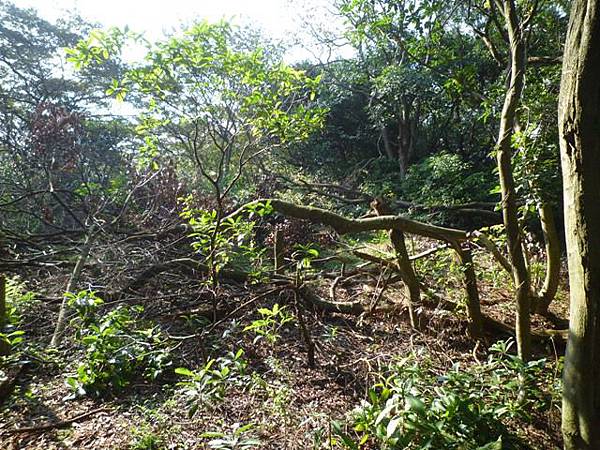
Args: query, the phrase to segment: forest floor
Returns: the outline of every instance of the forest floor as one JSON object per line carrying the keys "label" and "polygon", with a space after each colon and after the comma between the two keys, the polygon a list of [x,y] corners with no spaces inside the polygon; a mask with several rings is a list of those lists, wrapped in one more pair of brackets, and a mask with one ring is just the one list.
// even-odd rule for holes
{"label": "forest floor", "polygon": [[[28,288],[46,295],[30,302],[22,320],[28,347],[22,358],[29,360],[19,375],[12,395],[0,406],[0,449],[200,449],[217,448],[308,449],[331,448],[332,421],[344,422],[352,410],[367,398],[368,390],[394,361],[411,354],[427,359],[440,373],[458,366],[467,368],[486,359],[488,346],[509,336],[491,330],[478,342],[468,336],[464,314],[425,306],[419,309],[420,331],[410,328],[401,284],[388,287],[381,300],[397,307],[391,312],[357,316],[307,311],[305,323],[315,345],[315,367],[308,367],[306,341],[295,321],[272,330],[268,340],[244,329],[260,317],[255,308],[291,304],[290,296],[284,292],[273,292],[261,285],[225,284],[218,290],[218,309],[228,313],[213,322],[197,312],[206,309],[207,286],[176,273],[159,275],[126,302],[143,305],[142,317],[156,323],[169,338],[172,366],[200,370],[209,358],[218,358],[216,364],[235,366],[235,355],[241,348],[246,366],[236,382],[214,383],[220,395],[203,399],[190,417],[189,392],[179,384],[183,378],[170,371],[151,382],[136,378],[120,392],[96,398],[74,396],[66,381],[84,355],[71,330],[59,350],[43,351],[49,341],[68,272],[63,270],[39,270],[22,274],[23,279],[34,280]],[[508,429],[523,440],[523,449],[561,449],[559,404],[553,404],[545,413],[533,413],[531,420],[509,422]],[[479,280],[482,308],[485,313],[509,325],[514,321],[510,283],[490,262],[480,262]],[[417,266],[427,286],[445,298],[461,295],[449,265],[451,254],[441,252]],[[373,299],[373,286],[360,281],[338,288],[339,299],[364,299],[366,304]],[[559,343],[549,340],[535,343],[535,357],[545,357],[552,363],[564,350]],[[564,285],[551,308],[556,316],[564,319],[568,311]],[[128,273],[106,271],[103,276],[118,284]],[[533,329],[551,328],[546,319],[533,316]],[[247,300],[257,299],[248,308],[236,309]],[[99,274],[90,269],[86,275],[90,281]],[[327,284],[320,287],[326,297]],[[222,448],[213,441],[220,437]],[[376,448],[367,443],[360,448]]]}

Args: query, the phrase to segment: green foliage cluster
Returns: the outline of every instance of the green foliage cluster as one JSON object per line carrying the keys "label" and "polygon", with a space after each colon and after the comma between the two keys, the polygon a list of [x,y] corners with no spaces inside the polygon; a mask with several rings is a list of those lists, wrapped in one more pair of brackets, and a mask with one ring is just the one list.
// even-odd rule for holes
{"label": "green foliage cluster", "polygon": [[251,436],[251,431],[255,424],[250,423],[244,425],[237,423],[232,426],[232,430],[228,433],[220,432],[211,432],[203,433],[201,437],[212,438],[207,444],[210,449],[217,450],[247,450],[257,448],[261,443],[261,441]]}
{"label": "green foliage cluster", "polygon": [[243,386],[250,378],[246,375],[247,364],[246,360],[242,358],[244,351],[240,349],[235,353],[231,352],[227,355],[216,359],[209,359],[203,367],[194,371],[181,367],[175,369],[175,373],[186,378],[177,385],[183,388],[186,401],[188,405],[188,413],[189,417],[193,417],[201,406],[213,406],[218,402],[222,401],[228,389],[233,386]]}
{"label": "green foliage cluster", "polygon": [[183,207],[180,216],[187,220],[193,231],[189,236],[193,239],[192,246],[195,251],[206,260],[209,266],[209,276],[217,278],[221,270],[226,266],[241,267],[258,278],[262,271],[262,257],[266,250],[257,246],[254,238],[256,221],[272,212],[272,207],[268,202],[264,204],[259,202],[248,207],[248,214],[240,215],[223,219],[218,211],[192,207],[194,199],[191,195],[182,199]]}
{"label": "green foliage cluster", "polygon": [[474,165],[455,153],[440,152],[424,158],[420,161],[410,166],[405,177],[401,177],[396,168],[388,159],[381,159],[372,163],[363,172],[364,179],[361,185],[362,190],[375,197],[379,196],[399,199],[421,205],[431,206],[464,204],[469,202],[488,201],[493,198],[490,193],[495,185],[494,175],[489,171],[478,171]]}
{"label": "green foliage cluster", "polygon": [[511,436],[505,422],[510,419],[530,419],[534,410],[547,410],[557,400],[558,392],[553,375],[549,374],[544,359],[525,363],[509,352],[510,344],[502,341],[491,347],[489,359],[485,362],[463,370],[457,365],[441,376],[424,355],[411,355],[394,364],[385,376],[369,390],[368,400],[351,413],[352,432],[345,432],[339,422],[335,426],[338,432],[334,443],[345,448],[357,449],[367,441],[374,441],[380,449],[443,449],[486,450],[509,448],[519,448],[516,438]]}
{"label": "green foliage cluster", "polygon": [[83,291],[71,296],[70,303],[79,316],[73,320],[72,325],[77,326],[76,337],[84,349],[84,357],[77,367],[75,374],[67,377],[67,384],[73,390],[75,395],[99,396],[120,391],[138,377],[154,381],[172,364],[166,338],[157,326],[140,319],[139,315],[144,309],[140,306],[120,306],[104,314],[99,314],[98,309],[103,302],[90,291]]}
{"label": "green foliage cluster", "polygon": [[7,326],[17,327],[21,325],[23,321],[23,313],[36,302],[36,293],[28,290],[25,282],[18,276],[5,278],[5,296],[6,308],[4,321]]}
{"label": "green foliage cluster", "polygon": [[269,344],[275,344],[280,337],[279,332],[282,327],[288,323],[293,322],[293,316],[286,311],[285,307],[281,307],[276,303],[271,309],[267,308],[259,308],[257,311],[261,318],[253,321],[253,322],[244,328],[245,333],[250,331],[256,334],[254,341],[255,343],[264,338]]}
{"label": "green foliage cluster", "polygon": [[472,164],[463,160],[459,155],[442,152],[426,158],[410,167],[405,179],[402,184],[402,190],[405,199],[427,205],[448,205],[489,200],[489,193],[494,184],[492,174],[476,171]]}
{"label": "green foliage cluster", "polygon": [[23,323],[22,313],[36,302],[36,293],[27,290],[24,282],[19,277],[6,277],[5,292],[6,309],[4,318],[0,318],[4,322],[0,322],[0,341],[3,341],[6,345],[12,351],[24,342],[24,331],[19,329]]}
{"label": "green foliage cluster", "polygon": [[[182,32],[154,44],[146,43],[147,52],[143,62],[134,64],[118,79],[113,80],[107,92],[118,99],[133,98],[142,109],[136,130],[142,143],[138,161],[156,169],[161,156],[169,154],[191,159],[198,170],[193,179],[193,184],[214,192],[218,198],[229,193],[240,178],[251,177],[243,169],[259,155],[266,156],[277,148],[304,140],[314,131],[321,127],[325,110],[314,102],[320,77],[308,77],[305,72],[282,63],[279,49],[249,30],[239,28],[223,21],[217,23],[197,22]],[[139,40],[138,36],[122,30],[98,31],[87,40],[82,40],[69,52],[71,61],[82,68],[102,66],[119,57],[128,40]]]}

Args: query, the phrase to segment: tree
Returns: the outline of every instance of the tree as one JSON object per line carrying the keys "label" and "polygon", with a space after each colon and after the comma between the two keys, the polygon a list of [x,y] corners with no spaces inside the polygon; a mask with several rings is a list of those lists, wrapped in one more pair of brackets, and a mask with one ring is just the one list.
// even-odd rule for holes
{"label": "tree", "polygon": [[[476,93],[478,86],[489,84],[490,73],[480,56],[487,57],[480,51],[478,39],[461,31],[462,21],[454,2],[440,2],[436,0],[395,2],[385,0],[367,1],[339,0],[337,4],[340,12],[349,25],[349,33],[359,56],[358,62],[370,92],[369,113],[373,126],[378,129],[386,156],[397,163],[400,177],[404,177],[410,165],[417,159],[442,147],[450,151],[462,150],[466,145],[470,154],[475,153],[473,147],[486,148],[474,140],[466,144],[465,139],[474,129],[464,129],[462,124],[477,125],[478,110],[481,99]],[[457,131],[451,123],[461,125]]]}
{"label": "tree", "polygon": [[516,313],[516,330],[518,353],[521,358],[528,359],[530,350],[530,276],[523,251],[521,230],[518,221],[517,201],[512,166],[512,139],[515,129],[517,109],[520,103],[525,78],[526,56],[525,28],[519,14],[514,0],[503,0],[501,6],[506,25],[510,49],[510,70],[504,104],[500,119],[500,128],[496,148],[496,155],[502,198],[502,208],[504,223],[506,229],[508,249],[516,291],[515,295]]}
{"label": "tree", "polygon": [[76,44],[83,33],[88,33],[92,26],[78,18],[64,19],[52,24],[39,17],[33,10],[20,9],[9,3],[3,3],[0,7],[0,157],[0,226],[10,238],[25,233],[67,233],[80,231],[87,216],[114,193],[115,181],[124,181],[130,164],[126,155],[125,142],[130,135],[126,121],[105,113],[111,104],[101,85],[120,73],[121,64],[113,64],[74,74],[66,68],[63,48]]}
{"label": "tree", "polygon": [[[518,186],[526,183],[530,190],[540,190],[541,186],[522,168],[533,168],[533,173],[540,177],[543,172],[532,164],[524,146],[522,137],[527,134],[521,130],[521,118],[524,100],[525,79],[529,64],[553,64],[557,58],[531,57],[527,55],[534,42],[537,50],[550,52],[552,39],[542,38],[550,25],[554,23],[560,9],[557,5],[534,1],[497,0],[489,2],[474,3],[474,9],[479,12],[474,22],[470,20],[472,29],[483,41],[494,59],[501,65],[506,65],[507,74],[505,82],[504,98],[495,150],[500,186],[502,214],[507,236],[507,246],[515,289],[517,351],[521,358],[528,359],[530,355],[530,314],[535,296],[532,290],[531,275],[523,242],[523,230],[520,223]],[[536,205],[539,213],[546,244],[548,267],[546,280],[538,296],[541,311],[546,309],[556,291],[559,265],[559,247],[548,196],[537,196]],[[514,169],[515,161],[513,157],[515,148],[521,153],[516,165],[521,168],[521,180],[516,179]],[[542,158],[546,165],[553,157],[546,155]],[[534,146],[537,157],[542,153]],[[500,50],[505,46],[506,56]]]}
{"label": "tree", "polygon": [[[186,159],[193,169],[187,172],[196,182],[189,187],[212,193],[213,208],[209,222],[214,222],[205,253],[212,278],[215,282],[219,266],[216,256],[220,251],[216,244],[226,209],[225,199],[233,194],[238,183],[249,171],[249,165],[259,158],[265,159],[286,145],[306,139],[312,131],[321,126],[324,111],[314,101],[320,77],[311,78],[302,71],[285,65],[274,48],[261,42],[251,30],[243,30],[224,22],[215,23],[199,22],[186,30],[163,41],[147,45],[147,53],[143,62],[132,66],[121,79],[113,81],[108,90],[119,99],[133,94],[142,109],[136,130],[145,143],[140,149],[141,159],[157,167],[157,162],[168,155],[180,160]],[[104,65],[118,55],[131,36],[130,32],[113,29],[105,32],[96,31],[70,51],[70,60],[83,69]]]}
{"label": "tree", "polygon": [[559,127],[564,193],[566,240],[568,257],[570,296],[570,322],[569,337],[565,359],[562,428],[566,450],[590,450],[600,448],[600,344],[600,178],[597,171],[600,166],[600,71],[600,0],[575,0],[573,3],[565,47],[559,104]]}
{"label": "tree", "polygon": [[[85,241],[67,288],[68,292],[75,290],[95,235],[118,223],[127,222],[128,205],[133,203],[135,191],[148,182],[148,175],[136,172],[131,159],[132,127],[126,120],[107,113],[112,101],[105,91],[105,84],[120,73],[124,66],[119,60],[75,73],[67,67],[63,48],[76,45],[82,35],[90,32],[92,26],[76,17],[60,20],[53,24],[39,17],[34,10],[21,9],[9,3],[1,3],[0,8],[0,181],[0,235],[6,235],[7,241],[44,249],[53,245],[71,244],[63,251],[72,252],[72,242],[84,234]],[[67,300],[64,296],[52,344],[58,346],[65,325]],[[54,252],[43,251],[38,257],[43,259]]]}

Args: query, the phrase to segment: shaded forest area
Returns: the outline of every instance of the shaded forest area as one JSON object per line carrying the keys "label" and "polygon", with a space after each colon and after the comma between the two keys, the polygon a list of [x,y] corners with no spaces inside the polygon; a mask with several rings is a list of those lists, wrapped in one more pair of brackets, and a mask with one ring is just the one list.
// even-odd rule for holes
{"label": "shaded forest area", "polygon": [[600,93],[595,82],[600,74],[600,3],[582,0],[405,1],[335,0],[329,6],[345,26],[339,33],[308,23],[321,48],[352,47],[354,57],[286,63],[284,46],[253,29],[226,22],[199,22],[152,43],[132,29],[101,29],[76,15],[53,23],[5,1],[0,4],[0,445],[8,449],[118,448],[123,449],[597,449],[600,444],[600,397],[595,381],[600,374],[596,329],[600,323],[600,243],[593,233],[600,225],[599,202]]}

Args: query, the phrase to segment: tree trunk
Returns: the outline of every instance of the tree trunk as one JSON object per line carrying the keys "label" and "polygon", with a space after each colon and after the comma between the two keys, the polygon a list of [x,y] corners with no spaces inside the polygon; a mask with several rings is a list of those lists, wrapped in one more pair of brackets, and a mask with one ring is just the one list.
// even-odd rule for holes
{"label": "tree trunk", "polygon": [[[0,333],[7,322],[6,311],[7,311],[6,304],[6,277],[2,274],[0,274]],[[9,343],[1,339],[0,340],[0,356],[4,356],[10,354],[10,347]]]}
{"label": "tree trunk", "polygon": [[482,316],[475,269],[471,250],[468,243],[463,248],[459,242],[453,246],[457,254],[465,280],[465,286],[469,324],[468,326],[470,335],[475,338],[480,338],[483,334],[483,320]]}
{"label": "tree trunk", "polygon": [[[415,305],[419,305],[421,300],[420,293],[420,286],[406,248],[404,234],[401,230],[391,229],[389,233],[390,240],[395,251],[397,267],[405,286],[408,300],[408,307],[410,322],[412,327],[418,329],[419,325],[415,310]],[[380,198],[371,203],[378,215],[382,216],[391,215],[391,210],[388,205],[384,203]]]}
{"label": "tree trunk", "polygon": [[389,133],[385,125],[381,127],[381,134],[384,145],[385,153],[386,151],[386,156],[392,161],[396,160],[397,156],[389,137]]}
{"label": "tree trunk", "polygon": [[524,83],[524,74],[526,66],[526,45],[514,0],[504,0],[504,15],[508,33],[510,46],[510,59],[511,63],[509,81],[502,111],[499,134],[496,149],[496,155],[502,195],[502,207],[503,219],[507,235],[508,250],[515,284],[516,318],[516,330],[518,354],[523,360],[528,360],[530,352],[530,279],[525,258],[522,247],[521,230],[518,222],[518,212],[512,166],[512,141],[516,120],[516,112],[520,102]]}
{"label": "tree trunk", "polygon": [[[94,228],[92,227],[87,236],[70,278],[66,289],[66,293],[73,293],[78,283],[83,268],[87,261],[93,241],[94,232]],[[66,314],[68,303],[68,296],[64,295],[60,308],[55,329],[50,343],[50,347],[57,347],[61,344],[62,337],[66,324]]]}
{"label": "tree trunk", "polygon": [[546,269],[544,283],[536,298],[536,312],[542,314],[546,314],[550,305],[556,294],[559,285],[560,267],[560,243],[553,214],[552,207],[546,203],[542,203],[538,209],[545,243],[546,265]]}
{"label": "tree trunk", "polygon": [[594,450],[600,448],[600,334],[600,177],[597,172],[600,165],[600,55],[600,0],[573,0],[572,8],[565,48],[559,103],[559,130],[562,167],[566,236],[570,291],[570,323],[568,343],[565,358],[562,427],[566,450]]}
{"label": "tree trunk", "polygon": [[406,175],[412,158],[413,158],[414,152],[416,128],[416,113],[413,109],[412,105],[408,100],[403,100],[398,123],[397,152],[397,158],[401,179],[404,179]]}

